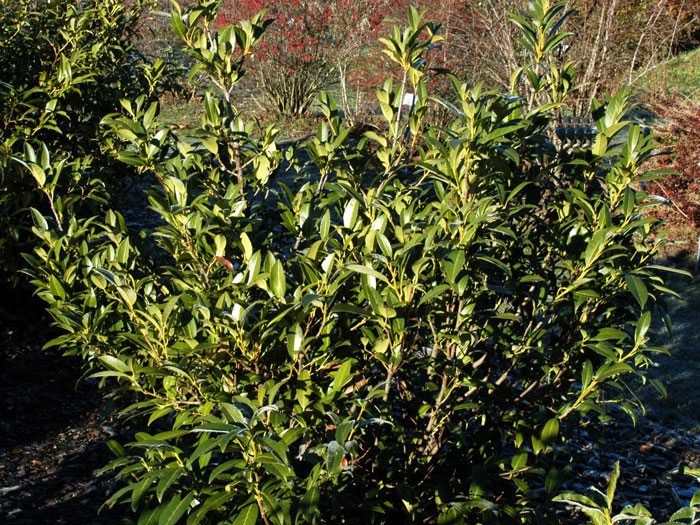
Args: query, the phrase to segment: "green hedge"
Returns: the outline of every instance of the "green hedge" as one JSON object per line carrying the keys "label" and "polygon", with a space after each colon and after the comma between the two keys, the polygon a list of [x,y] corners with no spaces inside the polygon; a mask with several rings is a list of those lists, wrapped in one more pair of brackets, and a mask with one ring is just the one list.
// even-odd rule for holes
{"label": "green hedge", "polygon": [[[263,129],[236,108],[230,95],[267,23],[262,16],[208,33],[218,4],[206,1],[172,12],[172,26],[188,51],[221,90],[207,95],[201,129],[183,140],[158,119],[159,106],[145,95],[122,101],[122,111],[107,117],[104,147],[140,175],[154,181],[147,195],[157,220],[135,232],[115,210],[88,218],[65,214],[54,218],[33,210],[37,246],[27,271],[63,334],[51,343],[84,356],[94,373],[137,401],[123,410],[143,428],[127,446],[110,443],[118,458],[109,466],[125,484],[108,502],[130,504],[142,523],[170,523],[413,522],[459,523],[557,521],[549,503],[567,474],[552,468],[550,458],[587,414],[602,413],[612,403],[634,414],[634,398],[628,391],[649,363],[648,333],[654,311],[665,315],[665,290],[654,261],[657,245],[650,236],[660,225],[643,214],[649,204],[636,183],[655,177],[643,165],[654,153],[653,137],[623,120],[631,96],[625,89],[594,106],[595,140],[589,148],[558,147],[553,129],[571,91],[572,64],[559,69],[552,55],[566,35],[558,29],[564,6],[539,0],[516,22],[523,31],[528,61],[512,76],[513,90],[530,89],[529,100],[467,86],[452,76],[453,100],[432,98],[426,87],[425,58],[440,41],[436,29],[411,8],[408,27],[383,40],[387,55],[405,70],[402,83],[388,80],[376,95],[386,122],[357,140],[341,122],[333,98],[323,93],[318,100],[325,118],[302,151],[277,151],[274,126]],[[428,106],[439,103],[453,113],[452,124],[442,129],[424,121]],[[417,103],[409,115],[401,104],[406,92],[416,93]],[[32,173],[42,164],[25,157]]]}

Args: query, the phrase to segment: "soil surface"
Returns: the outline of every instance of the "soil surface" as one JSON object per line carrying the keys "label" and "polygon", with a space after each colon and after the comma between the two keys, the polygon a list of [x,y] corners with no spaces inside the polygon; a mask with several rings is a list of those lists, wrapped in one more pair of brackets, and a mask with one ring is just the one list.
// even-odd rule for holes
{"label": "soil surface", "polygon": [[[25,524],[119,524],[131,517],[124,508],[100,509],[105,500],[118,486],[109,473],[100,475],[99,470],[113,457],[105,442],[113,438],[123,443],[129,441],[127,433],[117,422],[108,395],[89,380],[79,382],[82,372],[80,358],[63,356],[55,349],[40,350],[55,335],[49,327],[50,321],[39,304],[16,292],[1,290],[4,298],[0,313],[0,523]],[[578,440],[571,444],[571,460],[565,459],[575,473],[563,489],[585,494],[592,484],[604,489],[615,461],[620,461],[622,472],[616,497],[618,511],[625,505],[643,503],[659,521],[667,519],[673,511],[688,504],[698,486],[693,479],[680,473],[680,467],[700,467],[700,440],[695,430],[697,426],[668,417],[668,406],[658,405],[637,428],[622,416],[615,422],[582,431]],[[674,313],[680,317],[679,332],[696,337],[695,323],[687,322],[696,312],[681,315],[688,306],[695,308],[698,298],[688,304],[679,301]],[[585,523],[584,516],[561,508],[562,523]],[[688,360],[688,355],[676,334],[672,346],[682,348],[681,360]]]}
{"label": "soil surface", "polygon": [[99,471],[113,456],[105,444],[109,438],[118,437],[113,414],[104,413],[110,401],[94,382],[78,382],[82,374],[80,358],[65,357],[55,349],[41,351],[42,346],[55,335],[49,328],[50,321],[41,311],[41,305],[31,302],[16,292],[4,290],[3,303],[0,307],[0,522],[18,524],[72,524],[121,523],[124,512],[105,509],[98,515],[98,511],[115,486],[109,474],[99,475]]}

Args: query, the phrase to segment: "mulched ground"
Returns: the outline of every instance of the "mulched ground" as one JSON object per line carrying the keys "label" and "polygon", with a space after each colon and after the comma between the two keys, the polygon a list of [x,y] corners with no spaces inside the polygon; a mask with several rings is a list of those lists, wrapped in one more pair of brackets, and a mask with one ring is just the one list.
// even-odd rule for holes
{"label": "mulched ground", "polygon": [[21,524],[120,523],[124,512],[105,509],[98,515],[98,510],[115,485],[109,475],[98,476],[98,472],[113,456],[104,443],[117,433],[113,415],[101,413],[108,400],[93,383],[84,382],[75,387],[81,375],[81,359],[64,357],[56,350],[41,351],[41,347],[51,336],[47,320],[36,305],[12,292],[5,291],[0,313],[0,522]]}
{"label": "mulched ground", "polygon": [[[105,405],[109,406],[108,396],[89,381],[75,385],[81,376],[81,364],[78,358],[63,357],[56,349],[41,352],[41,347],[52,335],[47,318],[41,312],[40,305],[21,295],[6,291],[0,312],[0,523],[25,524],[116,524],[130,517],[123,508],[98,510],[117,485],[108,474],[99,476],[99,470],[113,457],[105,443],[114,436],[123,443],[128,440]],[[692,479],[677,472],[681,466],[699,467],[700,441],[695,434],[672,428],[653,420],[647,420],[637,428],[622,419],[595,432],[584,431],[572,447],[574,477],[565,485],[565,489],[583,493],[593,484],[603,488],[616,460],[621,462],[622,475],[616,500],[619,504],[645,503],[657,519],[666,519],[675,510],[689,502],[697,487]],[[584,517],[562,509],[562,523],[585,523]]]}
{"label": "mulched ground", "polygon": [[[621,414],[618,420],[601,426],[590,432],[583,431],[579,439],[569,444],[572,455],[573,476],[564,486],[565,490],[585,495],[591,486],[596,486],[605,493],[615,462],[619,461],[621,473],[617,487],[614,510],[618,512],[624,507],[642,503],[652,514],[659,522],[669,520],[672,513],[688,505],[699,486],[692,477],[682,473],[683,468],[698,468],[700,464],[700,438],[697,434],[684,430],[669,428],[651,419],[644,420],[636,427]],[[582,514],[578,514],[570,523],[584,523]]]}

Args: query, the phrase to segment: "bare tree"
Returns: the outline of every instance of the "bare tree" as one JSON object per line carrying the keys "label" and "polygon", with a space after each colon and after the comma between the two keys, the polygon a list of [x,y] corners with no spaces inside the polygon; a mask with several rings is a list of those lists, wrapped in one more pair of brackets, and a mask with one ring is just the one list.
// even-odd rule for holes
{"label": "bare tree", "polygon": [[[646,75],[674,58],[678,52],[681,42],[689,41],[700,25],[700,0],[657,0],[650,2],[635,0],[570,0],[566,9],[575,11],[567,22],[566,28],[575,34],[562,44],[559,56],[562,61],[573,60],[577,62],[579,90],[576,97],[570,100],[571,109],[578,114],[587,110],[594,98],[623,84],[635,85]],[[508,90],[512,71],[521,59],[516,29],[510,21],[509,15],[526,9],[528,0],[482,0],[478,2],[463,0],[453,0],[441,3],[450,6],[451,19],[445,21],[445,31],[449,31],[448,48],[451,56],[444,61],[460,77],[473,82],[482,81],[488,86]],[[423,0],[424,7],[430,7],[431,1]]]}

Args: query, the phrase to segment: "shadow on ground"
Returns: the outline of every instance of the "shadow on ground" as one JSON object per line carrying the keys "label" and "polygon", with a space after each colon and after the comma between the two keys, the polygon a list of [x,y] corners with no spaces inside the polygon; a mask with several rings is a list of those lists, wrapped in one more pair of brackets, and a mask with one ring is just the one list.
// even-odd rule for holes
{"label": "shadow on ground", "polygon": [[97,511],[114,487],[108,475],[98,476],[98,471],[113,457],[104,442],[114,433],[112,417],[104,414],[102,408],[106,399],[94,383],[84,382],[75,387],[82,374],[81,359],[62,356],[57,350],[41,351],[42,345],[54,336],[40,307],[19,293],[5,290],[3,303],[0,307],[0,522],[18,524],[82,524],[112,523],[122,518],[121,514],[108,510],[97,516]]}
{"label": "shadow on ground", "polygon": [[677,426],[684,429],[696,431],[700,430],[700,276],[691,277],[673,276],[668,279],[668,286],[679,295],[668,303],[673,327],[670,334],[663,328],[660,322],[655,323],[657,330],[653,343],[667,349],[671,355],[658,355],[657,364],[650,372],[650,377],[656,378],[662,381],[669,395],[665,398],[650,391],[646,392],[643,399],[652,418],[668,426]]}

